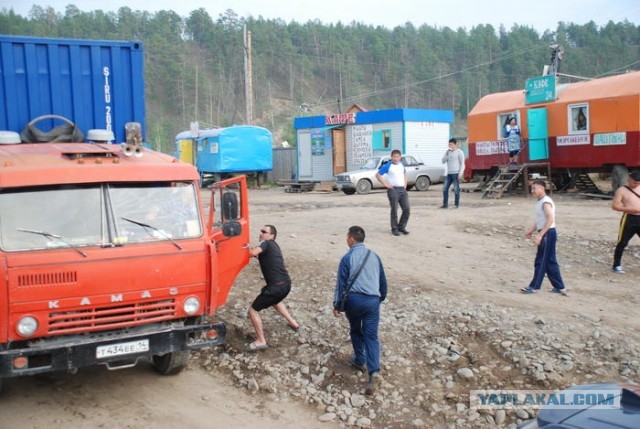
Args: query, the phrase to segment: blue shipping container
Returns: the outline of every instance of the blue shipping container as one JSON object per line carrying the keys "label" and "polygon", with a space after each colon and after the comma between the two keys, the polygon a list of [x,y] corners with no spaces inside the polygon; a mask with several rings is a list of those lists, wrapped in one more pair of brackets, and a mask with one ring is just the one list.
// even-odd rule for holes
{"label": "blue shipping container", "polygon": [[[193,162],[195,157],[195,164],[200,174],[213,173],[230,173],[271,171],[273,168],[272,135],[270,131],[264,128],[255,126],[233,126],[231,127],[201,131],[196,139],[190,137],[190,132],[179,133],[176,139],[176,157],[187,162]],[[195,152],[191,153],[193,141],[195,144]]]}
{"label": "blue shipping container", "polygon": [[[20,132],[32,120],[39,116],[53,114],[65,117],[75,123],[85,135],[89,129],[108,129],[114,132],[116,143],[125,141],[125,122],[141,122],[143,135],[146,136],[143,64],[143,48],[141,42],[101,41],[21,37],[0,35],[0,130]],[[47,131],[62,122],[51,120],[36,123],[39,129]]]}

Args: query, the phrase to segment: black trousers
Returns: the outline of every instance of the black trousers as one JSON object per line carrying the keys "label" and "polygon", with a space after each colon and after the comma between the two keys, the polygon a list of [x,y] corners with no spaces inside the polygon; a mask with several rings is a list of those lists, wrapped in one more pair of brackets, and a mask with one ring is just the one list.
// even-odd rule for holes
{"label": "black trousers", "polygon": [[614,253],[614,261],[613,266],[614,268],[621,265],[621,261],[624,250],[633,236],[637,234],[640,238],[640,216],[624,213],[621,219],[618,237],[618,241]]}
{"label": "black trousers", "polygon": [[[391,208],[390,217],[390,222],[392,231],[405,229],[409,219],[410,212],[410,208],[408,194],[404,187],[394,187],[387,190],[387,194]],[[398,206],[399,205],[402,211],[402,212],[399,222],[397,212]]]}

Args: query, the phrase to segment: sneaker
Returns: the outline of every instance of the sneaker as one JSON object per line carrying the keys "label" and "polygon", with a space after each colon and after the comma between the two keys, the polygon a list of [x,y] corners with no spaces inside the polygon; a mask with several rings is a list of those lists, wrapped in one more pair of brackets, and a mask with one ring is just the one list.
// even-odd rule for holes
{"label": "sneaker", "polygon": [[446,209],[449,207],[445,205],[443,205],[438,208],[440,209]]}
{"label": "sneaker", "polygon": [[398,230],[398,231],[403,234],[406,235],[410,234],[408,233],[410,232],[403,228],[401,229]]}
{"label": "sneaker", "polygon": [[612,272],[619,274],[624,274],[625,272],[622,266],[615,266],[617,267],[613,267]]}
{"label": "sneaker", "polygon": [[399,234],[401,233],[397,230],[392,230],[392,235],[397,236],[401,235]]}
{"label": "sneaker", "polygon": [[454,208],[454,209],[458,209],[459,207],[459,205],[455,205]]}
{"label": "sneaker", "polygon": [[522,293],[527,294],[533,294],[538,292],[538,290],[534,289],[533,289],[530,287],[525,287],[520,289]]}
{"label": "sneaker", "polygon": [[374,394],[377,389],[380,385],[382,380],[382,378],[379,373],[380,372],[375,372],[371,374],[370,374],[368,383],[367,384],[365,390],[365,395],[366,395],[370,396]]}
{"label": "sneaker", "polygon": [[550,291],[548,292],[552,293],[566,295],[566,288],[560,289],[554,287],[548,290]]}
{"label": "sneaker", "polygon": [[354,358],[351,358],[350,363],[351,366],[357,370],[362,372],[366,374],[367,370],[366,364],[362,363],[357,363]]}

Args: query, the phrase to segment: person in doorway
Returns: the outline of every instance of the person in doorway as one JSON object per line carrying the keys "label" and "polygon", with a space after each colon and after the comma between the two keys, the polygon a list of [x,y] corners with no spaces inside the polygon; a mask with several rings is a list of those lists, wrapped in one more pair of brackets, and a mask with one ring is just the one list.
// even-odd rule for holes
{"label": "person in doorway", "polygon": [[350,333],[354,354],[350,362],[352,366],[361,371],[368,371],[369,379],[365,389],[365,394],[373,395],[381,382],[380,369],[380,342],[378,336],[378,331],[380,316],[380,304],[386,299],[387,291],[387,281],[382,263],[379,256],[364,247],[365,233],[364,229],[358,226],[351,226],[348,231],[346,239],[349,250],[342,258],[339,265],[333,304],[333,315],[339,318],[344,311],[350,325]]}
{"label": "person in doorway", "polygon": [[560,269],[556,256],[556,248],[557,234],[555,226],[555,205],[552,199],[546,195],[545,182],[541,180],[535,180],[531,186],[531,194],[538,199],[535,209],[535,220],[532,226],[525,234],[526,238],[533,238],[534,243],[538,246],[534,266],[534,275],[528,287],[521,288],[522,292],[528,294],[537,293],[540,289],[546,274],[553,287],[550,292],[563,294],[567,293],[561,276]]}
{"label": "person in doorway", "polygon": [[[380,168],[376,174],[377,180],[387,188],[387,194],[391,209],[390,214],[391,233],[395,236],[399,236],[401,233],[405,235],[409,234],[406,228],[410,214],[410,207],[408,195],[406,188],[407,186],[407,176],[405,166],[400,162],[401,158],[401,153],[398,149],[391,152],[391,161],[386,163]],[[398,204],[402,212],[399,222],[397,212]]]}
{"label": "person in doorway", "polygon": [[269,307],[273,307],[277,312],[285,318],[289,326],[294,332],[298,332],[300,326],[289,313],[283,301],[291,290],[291,282],[289,274],[285,267],[281,250],[276,241],[277,231],[274,225],[264,225],[260,232],[260,243],[256,246],[249,249],[251,256],[258,258],[261,270],[266,283],[248,311],[248,315],[256,332],[256,340],[249,345],[249,351],[262,350],[268,348],[259,312]]}
{"label": "person in doorway", "polygon": [[447,174],[443,190],[443,203],[440,208],[447,209],[448,205],[449,189],[452,184],[454,185],[455,203],[455,209],[459,208],[460,198],[460,181],[463,177],[465,162],[464,152],[458,147],[457,141],[455,138],[451,138],[448,143],[449,146],[442,159],[442,163],[447,165]]}
{"label": "person in doorway", "polygon": [[518,156],[521,149],[521,132],[519,127],[517,124],[517,120],[515,117],[511,117],[505,127],[504,133],[504,137],[507,141],[507,143],[509,154],[509,165],[518,165]]}
{"label": "person in doorway", "polygon": [[612,204],[612,209],[623,213],[620,223],[617,244],[614,253],[614,259],[612,271],[621,275],[625,272],[621,263],[623,253],[629,242],[634,235],[640,236],[640,170],[634,170],[629,175],[628,184],[619,188],[616,192]]}

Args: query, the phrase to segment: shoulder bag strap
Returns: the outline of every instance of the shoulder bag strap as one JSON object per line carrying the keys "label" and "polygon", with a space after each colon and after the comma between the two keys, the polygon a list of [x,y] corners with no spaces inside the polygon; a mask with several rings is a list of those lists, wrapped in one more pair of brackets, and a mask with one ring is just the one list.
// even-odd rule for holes
{"label": "shoulder bag strap", "polygon": [[342,299],[345,300],[347,295],[363,269],[371,253],[371,250],[367,250],[367,253],[364,258],[363,261],[349,281],[345,288]]}
{"label": "shoulder bag strap", "polygon": [[640,194],[639,194],[632,190],[629,186],[625,185],[624,187],[627,189],[639,198],[640,198]]}

